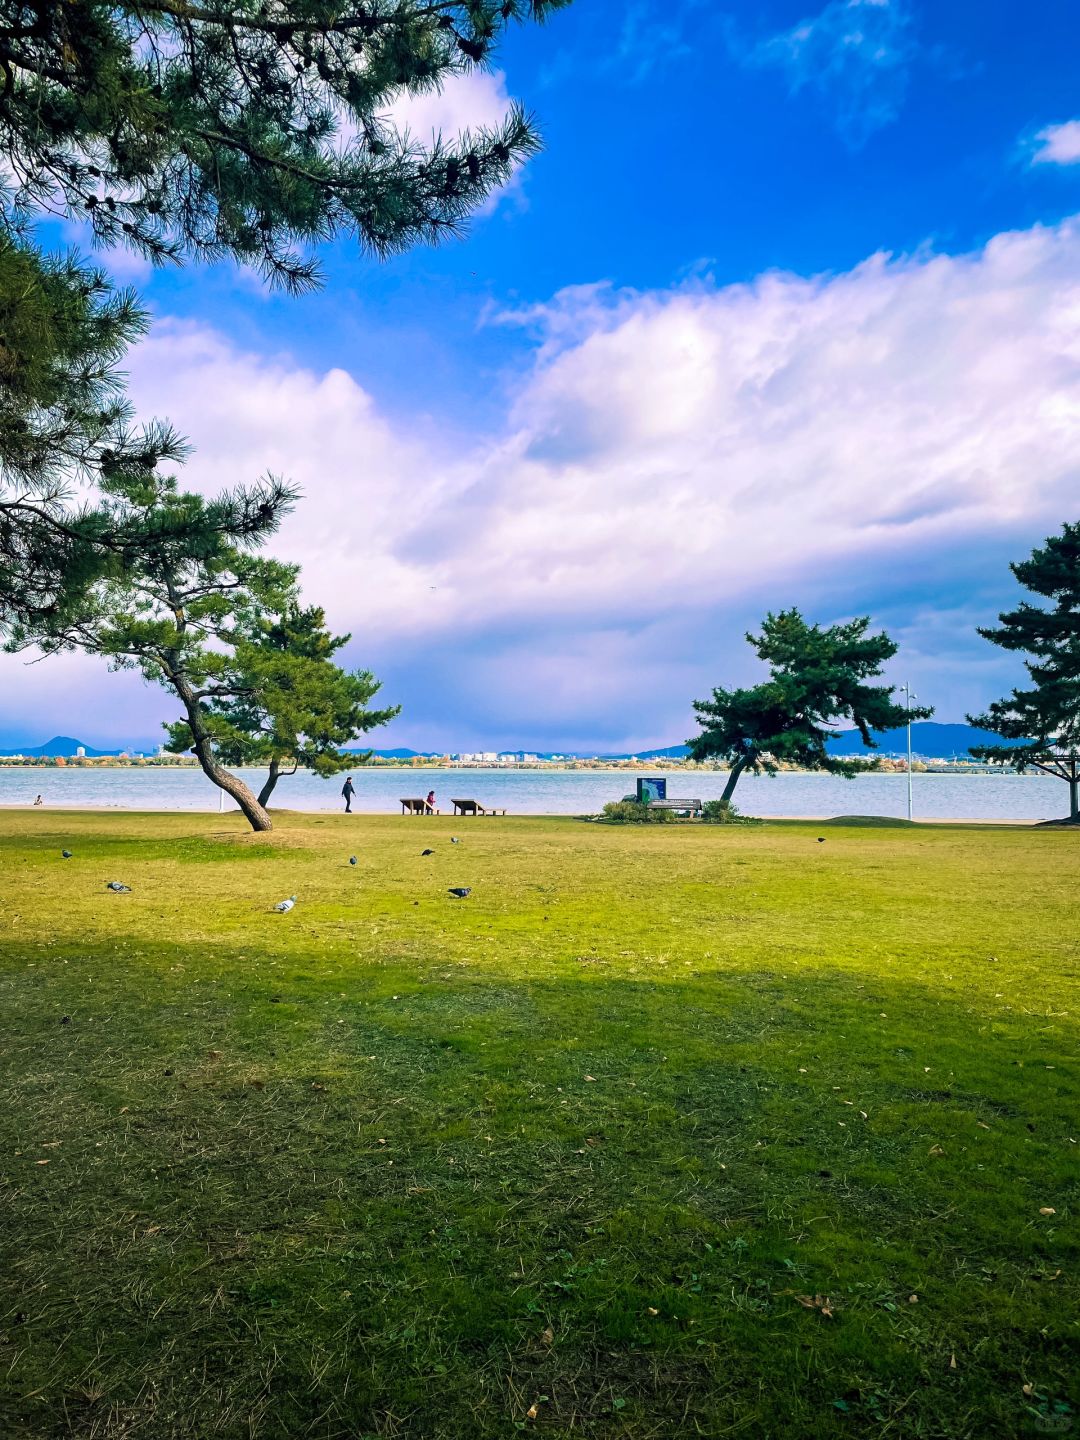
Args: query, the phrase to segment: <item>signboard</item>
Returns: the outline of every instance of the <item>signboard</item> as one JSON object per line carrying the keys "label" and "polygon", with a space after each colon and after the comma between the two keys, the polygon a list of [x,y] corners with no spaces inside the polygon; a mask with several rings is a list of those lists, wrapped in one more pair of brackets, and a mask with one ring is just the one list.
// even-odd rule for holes
{"label": "signboard", "polygon": [[666,789],[667,783],[666,777],[656,778],[637,778],[637,799],[640,803],[667,799]]}

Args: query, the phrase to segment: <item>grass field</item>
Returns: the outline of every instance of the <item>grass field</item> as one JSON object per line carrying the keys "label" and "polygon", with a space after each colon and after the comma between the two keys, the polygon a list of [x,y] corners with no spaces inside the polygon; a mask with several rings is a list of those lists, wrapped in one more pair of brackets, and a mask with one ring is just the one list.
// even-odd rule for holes
{"label": "grass field", "polygon": [[[0,830],[0,1436],[216,1440],[323,1437],[477,1440],[533,1432],[548,1437],[996,1437],[1080,1433],[1080,1119],[1077,901],[1080,835],[1013,828],[605,827],[562,820],[463,821],[283,815],[271,836],[254,838],[220,816],[6,813]],[[297,908],[280,916],[271,905],[295,892]]]}

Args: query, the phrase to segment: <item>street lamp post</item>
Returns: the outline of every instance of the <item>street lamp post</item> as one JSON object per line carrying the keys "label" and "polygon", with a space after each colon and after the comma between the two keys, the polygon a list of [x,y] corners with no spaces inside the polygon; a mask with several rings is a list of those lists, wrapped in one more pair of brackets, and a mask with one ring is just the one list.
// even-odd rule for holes
{"label": "street lamp post", "polygon": [[918,699],[917,695],[910,691],[909,683],[905,683],[901,688],[905,696],[905,706],[907,713],[907,817],[910,823],[913,818],[912,769],[911,709],[911,702]]}

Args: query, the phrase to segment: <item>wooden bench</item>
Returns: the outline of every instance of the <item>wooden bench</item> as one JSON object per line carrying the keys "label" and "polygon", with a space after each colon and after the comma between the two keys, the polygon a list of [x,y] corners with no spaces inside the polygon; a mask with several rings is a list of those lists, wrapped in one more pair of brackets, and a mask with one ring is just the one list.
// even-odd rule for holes
{"label": "wooden bench", "polygon": [[648,808],[663,809],[678,811],[689,811],[696,814],[702,812],[703,806],[701,799],[683,799],[676,798],[661,800],[651,800]]}
{"label": "wooden bench", "polygon": [[493,816],[506,814],[506,810],[486,807],[471,799],[452,799],[451,803],[454,807],[454,815],[459,814],[463,816],[470,815],[474,816],[481,815]]}
{"label": "wooden bench", "polygon": [[429,805],[426,799],[422,797],[416,798],[404,798],[400,799],[403,814],[433,815],[441,813]]}

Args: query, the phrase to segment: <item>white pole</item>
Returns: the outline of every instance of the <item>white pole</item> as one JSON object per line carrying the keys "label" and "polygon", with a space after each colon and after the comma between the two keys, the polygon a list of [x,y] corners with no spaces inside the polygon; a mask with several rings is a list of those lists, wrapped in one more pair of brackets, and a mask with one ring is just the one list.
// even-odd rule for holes
{"label": "white pole", "polygon": [[907,817],[910,823],[913,818],[912,771],[911,705],[911,700],[918,697],[912,695],[909,684],[905,683],[903,687],[906,699],[907,724]]}

